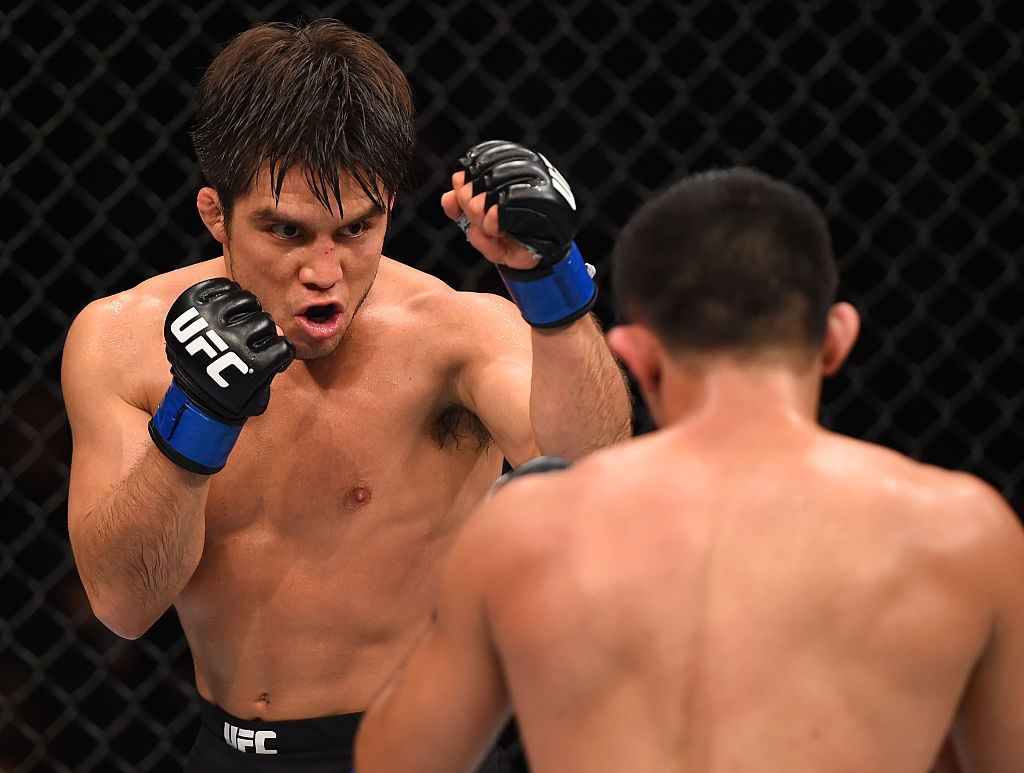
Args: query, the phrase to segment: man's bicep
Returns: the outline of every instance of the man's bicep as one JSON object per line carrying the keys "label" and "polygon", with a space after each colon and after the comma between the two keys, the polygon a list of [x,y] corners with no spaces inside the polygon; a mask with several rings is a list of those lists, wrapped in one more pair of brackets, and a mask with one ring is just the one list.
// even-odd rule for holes
{"label": "man's bicep", "polygon": [[530,406],[531,373],[529,367],[520,362],[504,360],[489,363],[477,384],[478,406],[475,412],[487,428],[507,460],[515,467],[540,454],[535,437],[531,419]]}
{"label": "man's bicep", "polygon": [[150,415],[129,402],[122,385],[128,381],[121,370],[126,364],[118,359],[107,356],[90,343],[95,337],[96,320],[84,319],[76,322],[68,335],[62,366],[62,387],[65,406],[72,431],[72,453],[69,495],[69,521],[72,526],[133,467],[149,445],[147,425]]}
{"label": "man's bicep", "polygon": [[510,463],[515,466],[539,454],[533,431],[530,409],[532,370],[532,353],[529,327],[524,323],[513,305],[500,299],[495,299],[494,313],[479,325],[460,373],[458,388],[460,399],[480,419]]}

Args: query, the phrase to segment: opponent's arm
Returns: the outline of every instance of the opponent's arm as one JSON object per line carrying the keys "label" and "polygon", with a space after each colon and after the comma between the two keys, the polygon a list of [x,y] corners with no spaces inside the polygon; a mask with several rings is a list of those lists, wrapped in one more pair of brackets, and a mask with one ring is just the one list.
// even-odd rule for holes
{"label": "opponent's arm", "polygon": [[[210,475],[222,466],[246,415],[254,415],[266,408],[270,378],[291,360],[290,344],[281,339],[253,296],[224,279],[202,282],[186,291],[173,305],[165,325],[173,381],[154,418],[143,409],[138,385],[139,371],[144,369],[130,318],[133,314],[109,305],[93,304],[77,318],[66,341],[62,377],[65,401],[74,436],[69,504],[69,532],[80,575],[96,616],[118,634],[132,639],[142,634],[172,603],[193,573],[201,556],[204,537],[203,511]],[[226,383],[226,369],[247,370],[234,376],[235,388],[217,387],[223,394],[209,395],[215,376]],[[190,325],[178,324],[187,315]]]}
{"label": "opponent's arm", "polygon": [[[503,537],[492,532],[495,520],[487,510],[498,505],[485,503],[461,530],[445,562],[435,619],[405,664],[398,671],[373,702],[361,721],[355,744],[355,770],[359,773],[401,772],[406,773],[455,773],[475,770],[511,715],[509,692],[488,615],[488,581],[494,574],[494,547],[504,543]],[[566,460],[551,456],[532,459],[496,481],[488,496],[514,478],[562,470],[569,465]]]}
{"label": "opponent's arm", "polygon": [[1024,713],[1021,709],[1021,697],[1024,693],[1024,587],[1024,531],[1018,518],[1002,498],[986,484],[979,484],[978,528],[989,530],[987,536],[974,558],[980,576],[978,605],[994,606],[994,614],[987,642],[973,670],[954,722],[951,737],[959,767],[945,768],[971,773],[1008,773],[1024,770]]}
{"label": "opponent's arm", "polygon": [[931,773],[964,773],[956,757],[956,752],[950,739],[946,739],[930,772]]}
{"label": "opponent's arm", "polygon": [[[589,311],[596,298],[596,285],[573,240],[579,220],[571,191],[561,174],[540,154],[511,142],[489,141],[477,145],[459,160],[452,178],[453,188],[441,198],[446,214],[462,226],[470,243],[498,268],[512,298],[531,327],[532,360],[529,409],[534,441],[540,452],[572,458],[629,436],[631,429],[629,394],[622,372],[606,344],[596,319]],[[509,398],[477,400],[481,414],[494,404],[505,411]],[[513,383],[491,374],[490,383]],[[500,426],[502,414],[492,418]]]}
{"label": "opponent's arm", "polygon": [[440,585],[438,608],[429,628],[405,663],[373,701],[361,721],[355,743],[355,770],[359,773],[468,773],[475,770],[509,718],[509,699],[496,649],[491,639],[483,602],[487,557],[492,544],[478,534],[477,519],[470,519],[459,535],[446,561]]}

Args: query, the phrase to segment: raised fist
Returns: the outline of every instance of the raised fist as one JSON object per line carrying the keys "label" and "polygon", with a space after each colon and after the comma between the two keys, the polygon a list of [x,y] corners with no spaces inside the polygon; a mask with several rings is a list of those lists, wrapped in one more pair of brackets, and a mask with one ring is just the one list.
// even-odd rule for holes
{"label": "raised fist", "polygon": [[543,155],[516,143],[492,139],[474,146],[455,163],[455,171],[465,171],[465,183],[472,183],[474,196],[486,192],[485,211],[498,204],[499,228],[513,237],[539,259],[539,268],[565,258],[578,228],[579,218],[575,201],[568,183]]}
{"label": "raised fist", "polygon": [[289,366],[295,355],[294,347],[288,339],[277,334],[275,323],[254,295],[227,278],[214,278],[197,283],[181,294],[171,307],[166,319],[164,331],[167,355],[173,376],[186,396],[207,415],[228,423],[240,423],[248,417],[263,413],[268,405],[271,379]]}
{"label": "raised fist", "polygon": [[209,474],[222,468],[246,418],[264,413],[270,400],[270,381],[293,361],[296,352],[291,342],[277,333],[274,321],[262,308],[257,298],[228,278],[214,278],[197,283],[182,293],[172,305],[166,318],[164,330],[167,357],[171,365],[172,383],[149,425],[150,434],[157,446],[175,463],[194,472]]}
{"label": "raised fist", "polygon": [[[485,194],[484,216],[497,204],[498,228],[524,246],[538,261],[535,266],[526,269],[497,264],[498,269],[511,296],[527,322],[536,327],[556,327],[566,325],[585,315],[596,301],[596,286],[593,280],[593,268],[584,262],[573,240],[579,223],[579,217],[571,190],[564,178],[543,155],[514,142],[494,140],[480,143],[471,148],[455,163],[454,171],[464,171],[464,183],[472,185],[473,197]],[[456,222],[468,233],[468,220],[464,213]]]}

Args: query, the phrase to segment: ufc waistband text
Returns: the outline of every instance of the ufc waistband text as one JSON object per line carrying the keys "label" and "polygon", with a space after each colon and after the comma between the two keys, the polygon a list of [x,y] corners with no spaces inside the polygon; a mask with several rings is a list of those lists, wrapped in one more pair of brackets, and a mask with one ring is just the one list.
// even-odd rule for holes
{"label": "ufc waistband text", "polygon": [[241,728],[224,721],[224,738],[228,745],[240,752],[245,752],[250,749],[254,750],[256,754],[277,754],[277,750],[267,748],[267,742],[276,738],[276,732],[263,730],[257,731],[251,729]]}

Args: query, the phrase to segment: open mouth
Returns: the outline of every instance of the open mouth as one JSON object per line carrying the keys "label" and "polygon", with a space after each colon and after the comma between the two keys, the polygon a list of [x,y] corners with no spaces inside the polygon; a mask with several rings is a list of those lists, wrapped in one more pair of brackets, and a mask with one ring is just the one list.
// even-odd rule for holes
{"label": "open mouth", "polygon": [[324,324],[340,312],[334,304],[324,305],[312,306],[305,311],[302,316],[315,324]]}
{"label": "open mouth", "polygon": [[296,318],[300,326],[308,336],[317,339],[322,339],[331,337],[339,330],[343,319],[343,311],[337,304],[312,305],[299,314]]}

